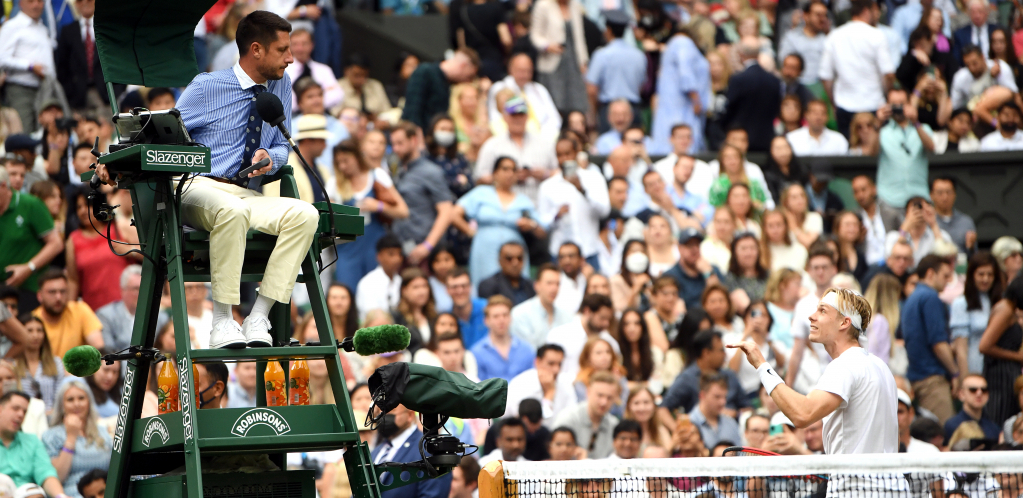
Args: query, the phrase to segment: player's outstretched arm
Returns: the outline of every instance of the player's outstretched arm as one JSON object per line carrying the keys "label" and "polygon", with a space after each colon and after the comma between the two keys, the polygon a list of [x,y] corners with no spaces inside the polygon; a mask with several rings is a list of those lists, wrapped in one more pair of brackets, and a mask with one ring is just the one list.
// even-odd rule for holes
{"label": "player's outstretched arm", "polygon": [[728,344],[727,347],[738,349],[744,353],[752,366],[756,368],[764,386],[781,411],[799,428],[804,428],[821,419],[831,413],[840,406],[842,400],[840,396],[826,391],[816,390],[811,391],[809,395],[802,395],[786,385],[782,379],[766,361],[756,343],[752,341],[741,342]]}

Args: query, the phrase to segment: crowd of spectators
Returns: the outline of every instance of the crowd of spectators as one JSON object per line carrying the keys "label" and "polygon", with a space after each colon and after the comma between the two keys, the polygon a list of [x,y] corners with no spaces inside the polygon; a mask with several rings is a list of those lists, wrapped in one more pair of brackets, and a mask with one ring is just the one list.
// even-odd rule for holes
{"label": "crowd of spectators", "polygon": [[[1017,51],[1023,39],[1005,28],[1011,11],[979,0],[965,2],[757,2],[548,0],[380,3],[387,15],[449,14],[453,50],[436,63],[407,54],[391,83],[372,79],[369,56],[352,53],[341,63],[329,49],[333,6],[308,2],[220,0],[196,28],[196,56],[203,70],[230,69],[237,59],[233,28],[253,8],[272,10],[292,21],[293,139],[314,168],[294,170],[302,200],[324,200],[311,174],[320,177],[330,201],[360,208],[366,235],[338,247],[339,263],[322,275],[334,335],[347,338],[361,327],[399,322],[412,332],[408,351],[366,358],[342,354],[346,385],[357,415],[372,404],[366,380],[377,367],[400,360],[432,365],[478,380],[509,380],[507,413],[497,422],[452,419],[447,430],[481,449],[450,476],[418,487],[419,496],[471,496],[479,466],[488,461],[710,456],[726,445],[745,445],[785,454],[821,453],[821,423],[798,429],[764,393],[754,369],[724,344],[751,338],[789,385],[804,393],[812,389],[831,357],[809,338],[809,317],[826,288],[837,286],[863,292],[875,311],[860,344],[888,364],[899,386],[899,448],[912,453],[1023,443],[1023,327],[1023,243],[1008,234],[982,250],[972,218],[956,209],[957,180],[929,174],[928,155],[1023,148]],[[93,0],[76,0],[64,19],[45,0],[21,0],[0,28],[0,65],[5,70],[0,126],[5,151],[0,176],[0,268],[6,269],[0,301],[0,470],[18,486],[41,486],[49,496],[101,496],[124,367],[116,363],[83,380],[65,374],[60,357],[78,344],[115,352],[129,346],[142,276],[139,255],[116,256],[105,238],[138,243],[127,190],[92,191],[78,177],[113,140],[109,103],[92,29]],[[214,362],[200,366],[195,388],[201,409],[254,407],[258,387],[254,363],[228,367]],[[188,330],[177,330],[162,312],[154,347],[173,355],[181,335],[195,349],[208,347],[213,314],[208,285],[185,283]],[[339,452],[291,454],[288,465],[324,470],[316,487],[322,497],[347,496],[347,477]],[[411,412],[395,410],[396,434],[362,433],[377,462],[402,457],[401,442],[421,437]],[[877,156],[877,173],[851,179],[852,203],[832,189],[836,178],[825,158],[848,154]],[[115,109],[171,109],[181,89],[115,86]],[[296,340],[319,340],[306,295],[298,290],[292,302]],[[313,403],[335,403],[323,361],[309,361]],[[150,373],[143,416],[156,414],[155,371]],[[110,220],[97,218],[90,194],[117,206]],[[750,152],[766,152],[764,165],[749,161]]]}

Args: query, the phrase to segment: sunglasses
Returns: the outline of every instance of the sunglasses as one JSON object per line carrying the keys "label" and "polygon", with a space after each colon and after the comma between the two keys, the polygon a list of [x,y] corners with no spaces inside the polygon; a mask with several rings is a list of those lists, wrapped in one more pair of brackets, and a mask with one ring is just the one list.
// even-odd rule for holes
{"label": "sunglasses", "polygon": [[987,394],[989,391],[988,387],[967,387],[969,388],[965,388],[972,394],[976,394],[979,392],[983,394]]}

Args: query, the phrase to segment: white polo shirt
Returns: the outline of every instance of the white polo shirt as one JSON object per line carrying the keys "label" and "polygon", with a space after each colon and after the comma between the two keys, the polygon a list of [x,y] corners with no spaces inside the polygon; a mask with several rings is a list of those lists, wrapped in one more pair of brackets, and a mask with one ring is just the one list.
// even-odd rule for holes
{"label": "white polo shirt", "polygon": [[818,75],[820,79],[834,82],[833,91],[835,104],[847,112],[872,112],[884,105],[885,101],[883,79],[886,74],[894,74],[896,67],[891,58],[886,37],[878,28],[857,20],[852,20],[834,30],[827,36]]}
{"label": "white polo shirt", "polygon": [[786,137],[790,143],[795,156],[830,156],[845,155],[848,153],[849,145],[845,137],[840,133],[824,128],[820,136],[815,138],[811,135],[808,127],[804,126],[787,134]]}

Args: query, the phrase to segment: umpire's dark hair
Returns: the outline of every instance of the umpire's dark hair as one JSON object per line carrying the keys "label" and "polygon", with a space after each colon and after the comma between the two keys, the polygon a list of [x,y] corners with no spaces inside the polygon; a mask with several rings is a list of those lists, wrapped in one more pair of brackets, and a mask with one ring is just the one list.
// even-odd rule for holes
{"label": "umpire's dark hair", "polygon": [[622,433],[634,433],[641,437],[642,433],[642,427],[636,420],[626,419],[618,423],[613,430],[613,438],[615,438]]}
{"label": "umpire's dark hair", "polygon": [[923,279],[929,270],[937,272],[942,265],[951,265],[946,258],[933,254],[928,254],[919,262],[916,269],[916,273],[919,278]]}
{"label": "umpire's dark hair", "polygon": [[370,62],[368,58],[363,53],[359,52],[354,52],[348,56],[347,61],[346,67],[349,66],[359,67],[368,70],[370,69]]}
{"label": "umpire's dark hair", "polygon": [[542,359],[547,353],[552,351],[564,355],[564,349],[560,345],[552,343],[547,343],[538,348],[536,354],[536,359]]}
{"label": "umpire's dark hair", "polygon": [[704,351],[711,349],[715,339],[721,340],[722,334],[716,330],[708,329],[699,332],[692,338],[692,358],[695,360],[700,358]]}
{"label": "umpire's dark hair", "polygon": [[106,481],[108,474],[106,470],[96,468],[89,471],[78,480],[76,487],[81,496],[85,496],[85,487],[98,480]]}
{"label": "umpire's dark hair", "polygon": [[241,19],[236,30],[236,43],[239,49],[239,55],[243,57],[248,54],[252,43],[258,43],[267,49],[278,37],[278,32],[291,33],[292,27],[288,21],[274,13],[262,10],[256,10]]}
{"label": "umpire's dark hair", "polygon": [[169,95],[176,100],[173,90],[167,87],[158,87],[150,89],[147,95],[147,102],[150,103],[155,99],[162,96]]}
{"label": "umpire's dark hair", "polygon": [[392,233],[387,233],[377,241],[375,249],[378,254],[385,249],[402,249],[402,243],[399,237]]}

